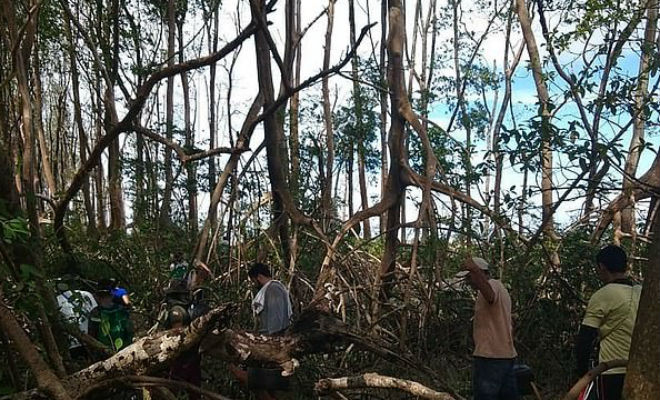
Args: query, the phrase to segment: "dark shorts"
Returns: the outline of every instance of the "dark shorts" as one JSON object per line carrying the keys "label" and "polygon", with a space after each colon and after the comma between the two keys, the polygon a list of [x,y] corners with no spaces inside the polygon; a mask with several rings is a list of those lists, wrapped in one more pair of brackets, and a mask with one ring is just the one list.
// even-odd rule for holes
{"label": "dark shorts", "polygon": [[599,400],[618,400],[622,399],[622,393],[625,375],[626,374],[608,374],[602,375],[598,378],[598,386]]}
{"label": "dark shorts", "polygon": [[514,371],[514,359],[493,359],[478,357],[474,357],[473,362],[473,374],[472,379],[473,395],[475,400],[515,400],[519,398],[516,379]]}

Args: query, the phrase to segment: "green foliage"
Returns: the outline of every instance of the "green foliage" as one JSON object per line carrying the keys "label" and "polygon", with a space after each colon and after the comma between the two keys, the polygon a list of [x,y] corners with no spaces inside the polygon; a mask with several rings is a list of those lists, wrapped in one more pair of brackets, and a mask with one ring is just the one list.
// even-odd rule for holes
{"label": "green foliage", "polygon": [[376,109],[377,105],[374,93],[363,89],[359,93],[359,98],[353,93],[345,106],[341,106],[333,117],[334,131],[334,138],[336,146],[336,153],[337,161],[341,163],[346,162],[351,155],[351,151],[364,153],[366,171],[373,172],[380,166],[380,153],[372,144],[376,142],[377,134],[379,127],[379,115]]}
{"label": "green foliage", "polygon": [[0,213],[0,239],[7,244],[11,244],[15,242],[23,242],[27,240],[29,236],[28,222],[25,218],[19,217],[11,218],[7,217]]}

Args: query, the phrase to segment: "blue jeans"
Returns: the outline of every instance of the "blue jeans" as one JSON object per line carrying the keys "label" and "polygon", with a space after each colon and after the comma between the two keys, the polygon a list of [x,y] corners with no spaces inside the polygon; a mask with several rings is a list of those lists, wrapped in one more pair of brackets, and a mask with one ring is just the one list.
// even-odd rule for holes
{"label": "blue jeans", "polygon": [[472,383],[474,400],[515,400],[519,398],[516,377],[514,373],[514,359],[493,359],[478,357],[474,357],[473,362],[473,372]]}

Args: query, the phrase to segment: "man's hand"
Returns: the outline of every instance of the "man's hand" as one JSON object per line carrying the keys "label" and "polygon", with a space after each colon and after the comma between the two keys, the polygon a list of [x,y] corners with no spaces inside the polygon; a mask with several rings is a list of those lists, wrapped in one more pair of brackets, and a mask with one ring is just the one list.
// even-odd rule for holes
{"label": "man's hand", "polygon": [[470,272],[468,278],[473,286],[480,291],[483,296],[490,305],[495,301],[495,294],[493,290],[488,281],[488,277],[484,271],[475,263],[472,257],[468,256],[464,261],[462,265],[465,270]]}
{"label": "man's hand", "polygon": [[472,257],[468,256],[464,261],[462,265],[462,268],[467,271],[471,272],[480,271],[480,269],[477,264],[473,261]]}

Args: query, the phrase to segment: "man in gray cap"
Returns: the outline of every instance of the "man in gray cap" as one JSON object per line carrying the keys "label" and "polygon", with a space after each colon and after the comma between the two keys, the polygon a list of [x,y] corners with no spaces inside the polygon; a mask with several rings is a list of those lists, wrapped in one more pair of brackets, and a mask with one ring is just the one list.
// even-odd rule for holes
{"label": "man in gray cap", "polygon": [[463,264],[464,271],[457,274],[466,278],[471,286],[478,291],[473,320],[473,336],[475,347],[473,354],[473,394],[475,400],[505,399],[510,400],[518,398],[518,392],[514,370],[514,361],[517,355],[513,342],[513,334],[511,316],[511,301],[508,291],[500,281],[491,277],[489,265],[483,258],[471,257],[465,260]]}

